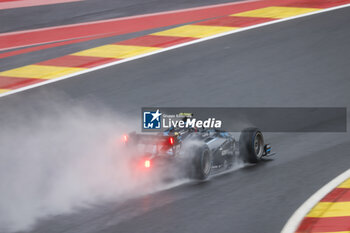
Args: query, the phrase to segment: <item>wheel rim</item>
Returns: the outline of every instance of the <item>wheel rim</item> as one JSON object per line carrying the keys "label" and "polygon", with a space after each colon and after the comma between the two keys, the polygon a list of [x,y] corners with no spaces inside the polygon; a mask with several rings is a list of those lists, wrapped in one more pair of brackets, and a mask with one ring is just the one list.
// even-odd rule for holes
{"label": "wheel rim", "polygon": [[254,141],[254,151],[257,157],[257,158],[261,158],[263,153],[263,140],[262,135],[259,131],[255,136]]}

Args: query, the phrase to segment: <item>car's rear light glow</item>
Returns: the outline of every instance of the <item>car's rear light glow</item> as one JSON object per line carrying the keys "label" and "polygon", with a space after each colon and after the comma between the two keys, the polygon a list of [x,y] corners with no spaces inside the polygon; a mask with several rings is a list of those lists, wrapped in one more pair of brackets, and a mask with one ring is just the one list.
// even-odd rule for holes
{"label": "car's rear light glow", "polygon": [[172,137],[170,137],[169,140],[170,145],[174,145],[174,138]]}
{"label": "car's rear light glow", "polygon": [[123,135],[122,139],[123,143],[127,143],[128,139],[128,136],[127,135]]}
{"label": "car's rear light glow", "polygon": [[151,161],[150,160],[146,160],[144,163],[145,168],[150,168],[151,164]]}

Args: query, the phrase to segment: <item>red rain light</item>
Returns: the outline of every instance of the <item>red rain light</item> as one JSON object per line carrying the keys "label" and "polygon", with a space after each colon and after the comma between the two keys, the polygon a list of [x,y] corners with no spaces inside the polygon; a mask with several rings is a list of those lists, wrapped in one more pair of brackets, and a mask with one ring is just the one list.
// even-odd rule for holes
{"label": "red rain light", "polygon": [[123,135],[122,139],[124,144],[125,143],[128,141],[128,136],[127,135]]}
{"label": "red rain light", "polygon": [[151,161],[150,160],[146,160],[144,163],[144,165],[146,168],[150,168],[151,164]]}
{"label": "red rain light", "polygon": [[174,138],[172,137],[170,137],[169,140],[170,145],[174,145]]}

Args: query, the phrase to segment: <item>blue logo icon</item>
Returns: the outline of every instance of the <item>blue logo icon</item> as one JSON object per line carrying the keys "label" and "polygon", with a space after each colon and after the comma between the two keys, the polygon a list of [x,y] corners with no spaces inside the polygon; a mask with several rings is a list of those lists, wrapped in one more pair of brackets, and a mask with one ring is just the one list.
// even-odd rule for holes
{"label": "blue logo icon", "polygon": [[143,128],[146,129],[160,129],[161,127],[161,114],[163,114],[159,112],[159,110],[158,108],[156,112],[146,111],[143,112]]}

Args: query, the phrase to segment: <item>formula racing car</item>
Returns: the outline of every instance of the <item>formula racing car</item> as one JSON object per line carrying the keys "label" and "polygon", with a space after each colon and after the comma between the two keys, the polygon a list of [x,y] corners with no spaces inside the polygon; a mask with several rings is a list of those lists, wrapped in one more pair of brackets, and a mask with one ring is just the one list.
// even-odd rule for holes
{"label": "formula racing car", "polygon": [[262,158],[273,155],[270,144],[264,144],[264,140],[262,132],[257,128],[247,128],[241,131],[239,139],[236,139],[231,133],[214,129],[178,128],[174,127],[156,135],[131,133],[123,136],[124,143],[132,154],[135,156],[135,164],[137,164],[145,170],[156,170],[163,169],[163,173],[168,173],[172,170],[175,169],[185,176],[192,179],[201,180],[207,179],[210,174],[214,172],[229,169],[237,159],[241,160],[248,163],[258,163]]}

